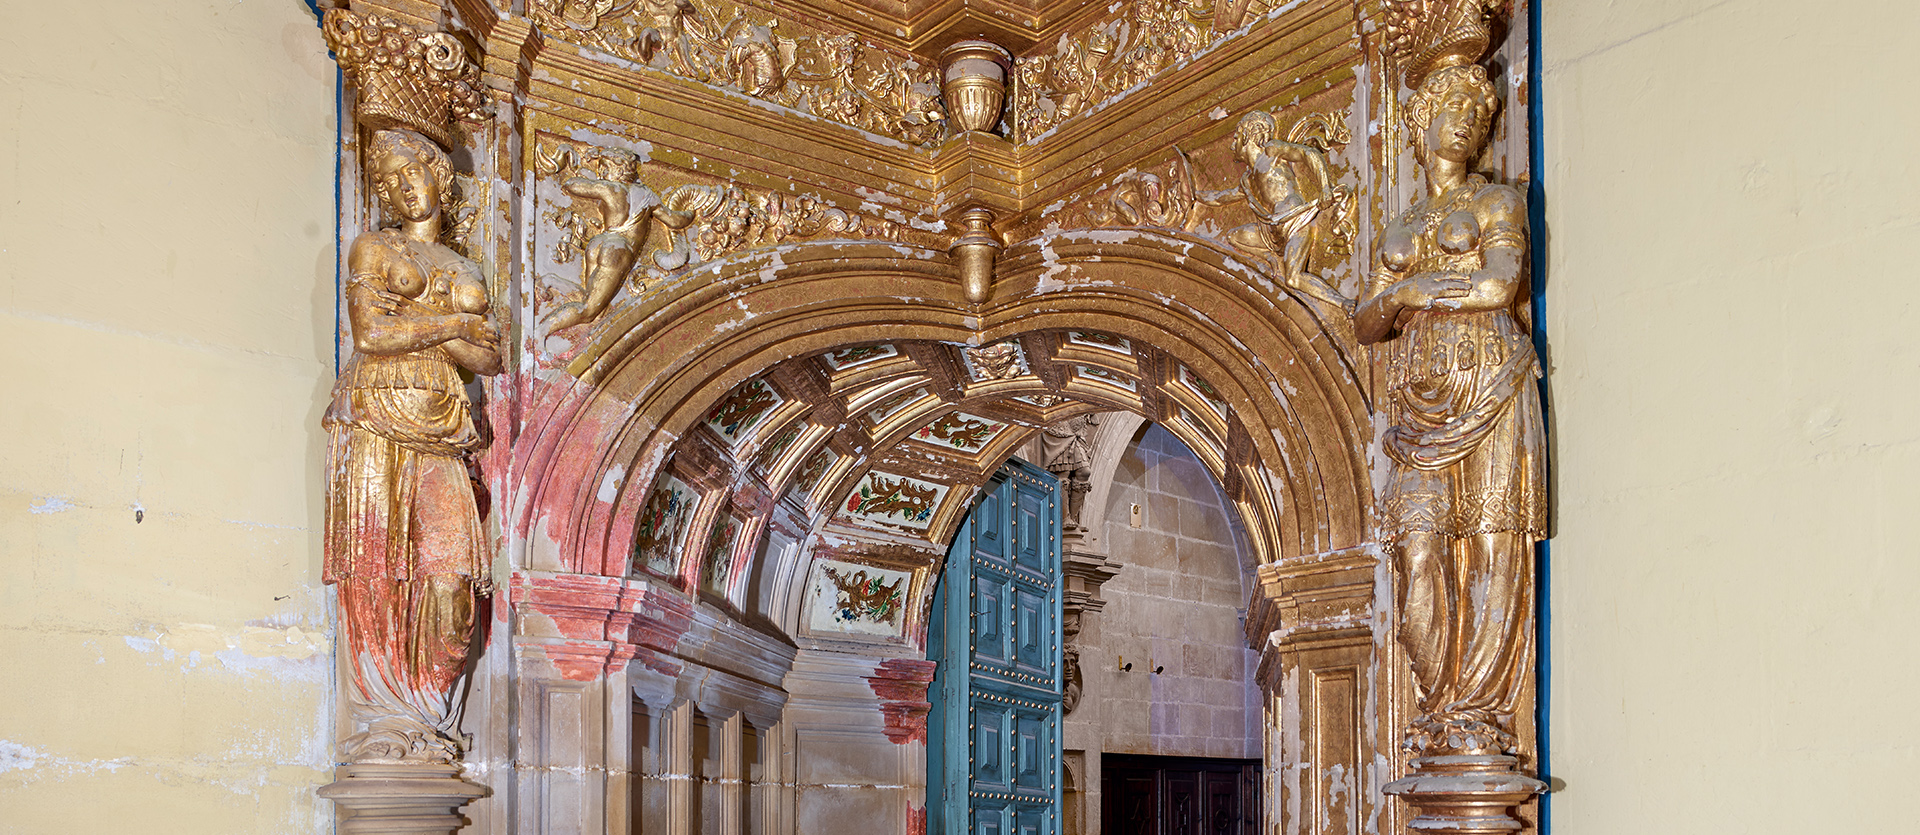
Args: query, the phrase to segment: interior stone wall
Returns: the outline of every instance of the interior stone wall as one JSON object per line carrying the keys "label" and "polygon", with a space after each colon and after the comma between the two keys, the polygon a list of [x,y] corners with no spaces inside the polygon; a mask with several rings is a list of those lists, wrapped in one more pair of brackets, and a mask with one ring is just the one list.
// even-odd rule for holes
{"label": "interior stone wall", "polygon": [[0,358],[0,645],[0,828],[10,833],[331,833],[334,809],[313,793],[331,768],[332,635],[319,563],[325,438],[317,428],[333,377],[335,68],[304,3],[104,2],[0,4]]}
{"label": "interior stone wall", "polygon": [[1914,826],[1905,779],[1920,763],[1920,735],[1910,717],[1920,679],[1913,636],[1920,627],[1920,550],[1911,524],[1920,501],[1920,434],[1912,255],[1920,226],[1920,169],[1911,161],[1920,108],[1905,89],[1920,70],[1910,39],[1920,8],[1896,0],[1545,3],[1542,35],[1547,253],[1546,311],[1557,512],[1548,595],[1548,772],[1565,785],[1549,802],[1552,833],[1902,831]]}
{"label": "interior stone wall", "polygon": [[[1085,751],[1086,834],[1099,832],[1099,753],[1259,759],[1262,755],[1262,699],[1253,678],[1259,655],[1247,647],[1243,631],[1244,579],[1252,561],[1240,527],[1219,487],[1194,454],[1163,428],[1148,423],[1121,455],[1108,492],[1102,541],[1108,559],[1124,567],[1102,587],[1103,610],[1086,616],[1080,640],[1084,692],[1079,707],[1066,718],[1065,748]],[[1132,505],[1141,506],[1140,527],[1133,527]],[[1121,658],[1133,665],[1131,671],[1120,670]]]}

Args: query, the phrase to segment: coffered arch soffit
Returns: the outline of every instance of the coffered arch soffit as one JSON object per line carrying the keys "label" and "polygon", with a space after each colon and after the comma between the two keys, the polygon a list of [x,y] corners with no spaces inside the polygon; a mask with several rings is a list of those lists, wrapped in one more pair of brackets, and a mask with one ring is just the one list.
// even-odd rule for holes
{"label": "coffered arch soffit", "polygon": [[[854,557],[909,568],[930,568],[975,492],[1012,450],[1048,423],[1085,411],[1129,410],[1161,422],[1198,453],[1241,511],[1261,562],[1349,547],[1364,542],[1371,497],[1365,456],[1370,430],[1361,381],[1346,343],[1307,303],[1265,281],[1231,253],[1208,241],[1140,230],[1053,232],[1007,250],[988,305],[976,309],[959,298],[945,254],[888,245],[801,244],[715,262],[690,276],[684,292],[661,294],[615,309],[570,367],[574,381],[545,395],[529,414],[519,524],[533,535],[533,567],[597,574],[645,573],[646,518],[665,485],[681,486],[696,503],[676,544],[681,556],[651,572],[684,587],[712,581],[698,543],[724,549],[722,577],[708,591],[745,609],[762,608],[744,588],[771,535],[825,554],[855,539]],[[900,486],[907,490],[886,514],[859,513],[860,496]],[[997,377],[977,348],[1012,346],[1012,369]]]}

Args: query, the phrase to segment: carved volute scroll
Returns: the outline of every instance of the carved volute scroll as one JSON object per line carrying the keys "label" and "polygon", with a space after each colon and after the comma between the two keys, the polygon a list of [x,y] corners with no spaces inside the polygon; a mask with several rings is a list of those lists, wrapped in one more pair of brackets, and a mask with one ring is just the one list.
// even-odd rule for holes
{"label": "carved volute scroll", "polygon": [[320,790],[366,831],[386,815],[421,816],[457,827],[458,817],[444,814],[486,790],[457,778],[469,738],[460,729],[463,681],[468,672],[480,596],[491,594],[491,550],[469,475],[473,454],[488,442],[474,416],[461,374],[496,375],[503,370],[499,331],[480,266],[441,243],[454,171],[448,154],[453,120],[478,112],[477,71],[458,40],[381,17],[333,9],[325,17],[325,35],[358,94],[358,124],[374,130],[363,157],[367,184],[396,226],[362,232],[350,246],[345,299],[353,352],[341,369],[323,424],[330,435],[324,580],[336,586],[350,735],[341,743],[339,780]]}
{"label": "carved volute scroll", "polygon": [[1546,533],[1544,425],[1535,381],[1541,373],[1531,340],[1525,196],[1513,186],[1492,182],[1474,169],[1492,132],[1500,98],[1482,64],[1501,2],[1463,0],[1398,5],[1392,33],[1412,95],[1405,116],[1427,181],[1424,193],[1377,238],[1375,272],[1354,315],[1357,336],[1377,348],[1387,387],[1380,402],[1389,423],[1381,443],[1390,462],[1381,509],[1397,570],[1399,637],[1411,662],[1419,713],[1405,732],[1403,747],[1414,756],[1411,775],[1386,787],[1419,810],[1414,828],[1444,825],[1459,831],[1493,831],[1520,827],[1507,810],[1545,787],[1517,768],[1523,751],[1513,722],[1533,669],[1533,547]]}

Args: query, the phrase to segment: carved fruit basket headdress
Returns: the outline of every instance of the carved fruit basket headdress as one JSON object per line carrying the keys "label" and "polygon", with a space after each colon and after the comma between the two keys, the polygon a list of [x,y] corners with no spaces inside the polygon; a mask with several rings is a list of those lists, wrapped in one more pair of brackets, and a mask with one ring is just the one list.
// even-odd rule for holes
{"label": "carved fruit basket headdress", "polygon": [[1386,52],[1401,56],[1404,84],[1417,91],[1429,75],[1444,68],[1478,63],[1488,52],[1494,41],[1495,29],[1511,13],[1511,0],[1388,0],[1385,10]]}
{"label": "carved fruit basket headdress", "polygon": [[324,15],[323,34],[348,80],[358,91],[357,119],[375,130],[395,128],[415,130],[450,150],[454,145],[448,126],[455,120],[474,122],[483,119],[485,102],[479,83],[479,67],[470,60],[460,40],[445,32],[426,32],[389,18],[334,8]]}

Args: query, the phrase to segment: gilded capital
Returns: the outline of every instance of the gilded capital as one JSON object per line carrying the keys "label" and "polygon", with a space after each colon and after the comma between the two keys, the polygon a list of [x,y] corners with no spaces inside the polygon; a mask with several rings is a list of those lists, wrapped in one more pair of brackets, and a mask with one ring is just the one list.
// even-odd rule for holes
{"label": "gilded capital", "polygon": [[327,10],[323,23],[324,37],[350,83],[357,91],[356,120],[374,129],[408,129],[422,133],[444,147],[452,148],[451,122],[481,120],[486,100],[480,91],[479,66],[470,60],[463,44],[450,33],[424,31],[388,17],[339,9]]}

